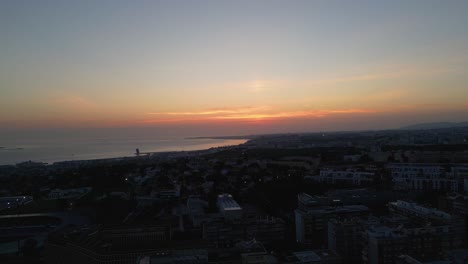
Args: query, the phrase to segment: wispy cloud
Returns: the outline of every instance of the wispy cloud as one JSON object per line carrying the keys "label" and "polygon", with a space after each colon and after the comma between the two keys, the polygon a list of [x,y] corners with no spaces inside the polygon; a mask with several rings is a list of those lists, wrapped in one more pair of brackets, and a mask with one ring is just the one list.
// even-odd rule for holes
{"label": "wispy cloud", "polygon": [[340,110],[320,110],[298,111],[281,112],[273,113],[260,113],[256,114],[236,115],[228,115],[213,117],[219,119],[269,119],[294,118],[301,118],[320,117],[324,117],[329,115],[338,114],[359,114],[370,113],[374,113],[377,111],[365,109],[342,109]]}
{"label": "wispy cloud", "polygon": [[257,111],[262,111],[270,109],[268,106],[261,106],[259,107],[254,107],[232,108],[217,108],[204,110],[200,111],[182,112],[150,112],[146,114],[151,115],[167,115],[174,116],[178,115],[179,116],[203,116],[208,115],[229,114],[234,114],[249,113]]}
{"label": "wispy cloud", "polygon": [[197,122],[198,121],[227,121],[262,120],[273,120],[295,118],[320,118],[331,115],[365,114],[374,113],[377,111],[370,109],[340,109],[318,110],[288,111],[275,111],[269,107],[255,107],[250,108],[224,109],[200,111],[196,112],[178,112],[156,113],[147,113],[151,115],[158,115],[157,118],[144,120],[143,122],[150,123],[180,122],[189,121]]}

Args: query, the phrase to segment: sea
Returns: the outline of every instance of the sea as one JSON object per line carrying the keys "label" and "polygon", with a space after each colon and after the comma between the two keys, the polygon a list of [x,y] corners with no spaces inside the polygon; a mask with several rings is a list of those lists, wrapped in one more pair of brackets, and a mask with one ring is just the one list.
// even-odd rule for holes
{"label": "sea", "polygon": [[228,139],[206,138],[169,138],[165,139],[117,138],[95,138],[63,139],[58,138],[54,139],[8,141],[0,142],[0,165],[13,165],[20,162],[29,161],[50,163],[61,161],[101,159],[106,158],[130,157],[135,155],[136,149],[139,149],[140,153],[178,151],[187,151],[209,149],[209,148],[242,144],[246,142],[246,139]]}

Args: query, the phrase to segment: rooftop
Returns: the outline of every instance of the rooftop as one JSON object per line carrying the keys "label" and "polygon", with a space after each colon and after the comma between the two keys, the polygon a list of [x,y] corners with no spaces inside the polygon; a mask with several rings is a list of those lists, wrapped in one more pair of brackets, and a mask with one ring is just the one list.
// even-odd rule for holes
{"label": "rooftop", "polygon": [[311,208],[309,208],[305,210],[300,210],[307,213],[314,214],[318,214],[337,213],[358,212],[364,212],[369,211],[369,207],[362,205],[344,205],[342,206],[323,206]]}
{"label": "rooftop", "polygon": [[318,255],[313,251],[304,251],[300,252],[295,252],[293,253],[296,258],[301,262],[319,261],[321,260],[320,256]]}
{"label": "rooftop", "polygon": [[432,216],[440,218],[449,219],[451,218],[451,215],[442,211],[438,210],[434,208],[426,207],[420,205],[416,203],[403,201],[402,200],[398,200],[395,202],[388,203],[393,207],[405,209],[419,214],[427,216]]}
{"label": "rooftop", "polygon": [[233,199],[232,195],[228,194],[221,194],[220,196],[219,194],[217,201],[219,206],[223,208],[223,210],[240,210],[242,209],[238,203]]}

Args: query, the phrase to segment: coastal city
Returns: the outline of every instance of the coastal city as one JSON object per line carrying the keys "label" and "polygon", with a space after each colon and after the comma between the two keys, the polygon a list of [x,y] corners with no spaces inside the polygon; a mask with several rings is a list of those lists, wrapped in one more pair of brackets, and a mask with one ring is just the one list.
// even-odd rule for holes
{"label": "coastal city", "polygon": [[468,264],[468,0],[43,0],[0,0],[0,264]]}
{"label": "coastal city", "polygon": [[0,167],[0,263],[7,263],[183,264],[202,263],[232,264],[283,263],[329,264],[348,263],[376,264],[381,263],[409,264],[426,263],[436,264],[467,263],[468,259],[468,127],[372,131],[256,135],[232,137],[248,139],[245,144],[219,147],[205,150],[145,153],[137,149],[133,157],[46,163],[30,161]]}

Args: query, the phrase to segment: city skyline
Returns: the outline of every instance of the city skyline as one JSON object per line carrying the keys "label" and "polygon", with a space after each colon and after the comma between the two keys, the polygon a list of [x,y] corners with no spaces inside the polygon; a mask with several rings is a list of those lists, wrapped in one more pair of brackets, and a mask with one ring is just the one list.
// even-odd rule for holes
{"label": "city skyline", "polygon": [[359,1],[355,2],[335,1],[138,1],[130,3],[123,1],[81,2],[65,1],[3,1],[0,13],[0,32],[4,38],[0,52],[0,84],[3,93],[0,99],[0,125],[16,131],[29,131],[37,129],[110,128],[144,127],[183,132],[189,135],[377,129],[395,128],[416,123],[444,121],[459,122],[468,120],[468,96],[466,85],[468,78],[468,32],[466,28],[468,5],[467,1]]}

